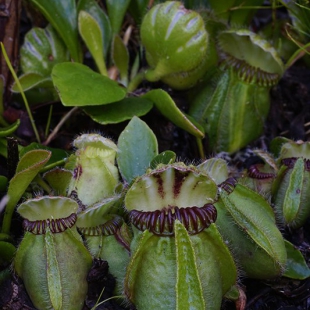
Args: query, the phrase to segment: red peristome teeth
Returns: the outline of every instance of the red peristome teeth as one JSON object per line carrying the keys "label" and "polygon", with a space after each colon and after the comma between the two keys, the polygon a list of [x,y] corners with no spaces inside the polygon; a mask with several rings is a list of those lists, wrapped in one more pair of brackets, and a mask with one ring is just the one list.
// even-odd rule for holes
{"label": "red peristome teeth", "polygon": [[253,165],[249,167],[248,172],[248,176],[254,179],[261,179],[259,180],[274,178],[276,174],[272,173],[261,172],[256,165]]}
{"label": "red peristome teeth", "polygon": [[78,229],[82,234],[90,236],[103,235],[107,236],[116,234],[116,233],[121,227],[123,223],[123,219],[119,216],[115,215],[113,218],[100,225],[95,226],[91,227],[78,227]]}
{"label": "red peristome teeth", "polygon": [[226,191],[228,194],[232,193],[235,187],[236,187],[237,181],[235,178],[228,178],[228,179],[219,185],[219,187]]}
{"label": "red peristome teeth", "polygon": [[289,158],[285,158],[281,160],[283,161],[281,161],[283,165],[287,166],[289,168],[293,168],[297,160],[297,158],[296,157],[293,157]]}
{"label": "red peristome teeth", "polygon": [[211,204],[207,204],[202,207],[196,207],[196,206],[184,208],[180,208],[176,206],[150,212],[146,212],[135,210],[130,211],[129,216],[133,225],[141,231],[148,230],[154,234],[160,236],[174,236],[174,221],[179,220],[186,228],[189,234],[193,235],[197,234],[215,222],[217,217],[217,212],[215,207]]}
{"label": "red peristome teeth", "polygon": [[43,220],[31,221],[27,219],[24,219],[23,224],[23,229],[37,235],[40,234],[45,234],[46,232],[46,228],[49,227],[50,231],[53,233],[58,233],[63,232],[67,229],[73,227],[77,219],[77,217],[76,213],[72,213],[72,214],[65,218],[55,219],[49,219]]}
{"label": "red peristome teeth", "polygon": [[[287,166],[289,168],[293,168],[297,160],[297,158],[296,157],[293,157],[289,158],[285,158],[281,160],[283,161],[281,161],[283,165]],[[304,159],[305,170],[308,171],[310,171],[310,160],[308,159]]]}

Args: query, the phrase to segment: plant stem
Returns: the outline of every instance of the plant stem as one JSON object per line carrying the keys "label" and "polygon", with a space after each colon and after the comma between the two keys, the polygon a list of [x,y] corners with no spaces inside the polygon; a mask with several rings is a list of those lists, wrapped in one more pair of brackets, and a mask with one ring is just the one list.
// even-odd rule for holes
{"label": "plant stem", "polygon": [[137,88],[142,81],[143,81],[145,76],[145,72],[143,71],[140,72],[130,81],[128,86],[127,89],[128,92],[132,92],[137,89]]}
{"label": "plant stem", "polygon": [[13,77],[16,83],[24,101],[27,112],[34,132],[38,143],[41,143],[38,131],[35,124],[35,121],[31,112],[28,102],[21,85],[17,76],[11,64],[2,42],[0,42],[1,49],[7,65],[8,66]]}
{"label": "plant stem", "polygon": [[12,243],[14,242],[13,238],[9,235],[5,233],[0,233],[0,241],[3,241]]}
{"label": "plant stem", "polygon": [[52,195],[52,191],[53,191],[51,187],[45,182],[39,174],[35,177],[36,178],[34,180],[37,184],[43,188],[46,193],[50,195],[51,193]]}
{"label": "plant stem", "polygon": [[298,59],[302,58],[305,54],[309,54],[310,44],[310,43],[305,44],[307,45],[300,46],[291,36],[288,32],[287,33],[289,37],[296,45],[300,47],[299,49],[295,51],[291,57],[290,57],[285,66],[285,70],[286,70],[292,66]]}
{"label": "plant stem", "polygon": [[43,173],[56,167],[62,166],[66,164],[67,158],[63,158],[65,159],[60,159],[62,160],[57,161],[45,166],[40,171],[40,173]]}
{"label": "plant stem", "polygon": [[50,126],[52,115],[53,109],[53,105],[51,105],[49,111],[48,120],[47,118],[47,123],[45,131],[45,138],[47,138]]}
{"label": "plant stem", "polygon": [[198,145],[199,154],[202,160],[203,158],[204,160],[205,156],[204,149],[203,148],[202,139],[197,137],[196,136],[197,147]]}
{"label": "plant stem", "polygon": [[52,132],[48,137],[43,143],[43,145],[47,145],[51,142],[58,132],[62,126],[72,114],[78,110],[78,107],[74,107],[66,114],[64,116],[57,125]]}

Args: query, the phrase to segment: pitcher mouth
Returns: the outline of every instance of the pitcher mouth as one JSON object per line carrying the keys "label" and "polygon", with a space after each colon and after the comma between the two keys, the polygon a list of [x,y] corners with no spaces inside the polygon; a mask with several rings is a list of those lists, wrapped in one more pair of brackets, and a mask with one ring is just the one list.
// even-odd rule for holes
{"label": "pitcher mouth", "polygon": [[63,232],[69,228],[73,227],[77,220],[77,216],[76,213],[72,213],[72,214],[65,218],[39,220],[35,220],[33,221],[26,219],[24,219],[22,225],[24,230],[32,233],[36,235],[38,235],[45,234],[47,229],[48,229],[53,233],[59,233]]}
{"label": "pitcher mouth", "polygon": [[155,235],[162,236],[174,236],[174,224],[175,220],[179,220],[185,227],[190,235],[194,235],[199,233],[210,226],[210,225],[216,221],[217,215],[217,211],[213,204],[206,204],[202,207],[198,207],[194,206],[185,208],[180,208],[176,206],[170,206],[161,210],[147,211],[132,210],[128,213],[132,224],[140,231],[148,230]]}
{"label": "pitcher mouth", "polygon": [[[285,158],[281,160],[281,163],[286,166],[290,169],[292,169],[294,166],[298,158],[296,157],[292,157],[288,158]],[[304,158],[303,161],[304,159],[304,163],[305,169],[306,171],[310,171],[310,160]]]}
{"label": "pitcher mouth", "polygon": [[119,229],[120,229],[124,222],[122,218],[119,216],[115,215],[111,215],[111,216],[112,217],[102,224],[90,227],[78,227],[78,229],[83,235],[92,236],[96,236],[103,235],[107,236],[116,234]]}
{"label": "pitcher mouth", "polygon": [[231,67],[241,80],[250,84],[255,83],[261,86],[271,87],[277,84],[281,77],[278,73],[272,73],[265,71],[260,68],[251,66],[245,60],[241,60],[234,57],[226,53],[222,52],[221,55],[221,65],[223,68],[227,68]]}

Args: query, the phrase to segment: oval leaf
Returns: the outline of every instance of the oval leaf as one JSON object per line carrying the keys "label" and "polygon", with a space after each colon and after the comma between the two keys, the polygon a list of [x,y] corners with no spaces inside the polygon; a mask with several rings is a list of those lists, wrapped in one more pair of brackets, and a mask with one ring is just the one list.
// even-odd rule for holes
{"label": "oval leaf", "polygon": [[115,35],[114,38],[113,42],[112,55],[113,60],[116,66],[120,73],[121,83],[126,86],[127,86],[128,82],[128,76],[129,58],[129,54],[127,49],[121,38],[117,35]]}
{"label": "oval leaf", "polygon": [[130,14],[134,19],[137,24],[141,24],[141,20],[144,14],[146,13],[149,0],[131,0],[128,9],[130,13]]}
{"label": "oval leaf", "polygon": [[[52,81],[50,77],[43,77],[41,74],[30,72],[19,77],[19,81],[22,87],[23,91],[26,91],[35,87],[53,87],[53,85]],[[20,90],[15,81],[11,88],[12,92],[19,93],[20,93]]]}
{"label": "oval leaf", "polygon": [[130,2],[130,0],[107,0],[106,3],[108,11],[109,18],[111,23],[113,34],[118,34],[120,31],[124,17]]}
{"label": "oval leaf", "polygon": [[154,157],[150,164],[150,168],[153,169],[154,169],[160,164],[164,164],[166,165],[174,163],[176,158],[176,154],[172,151],[170,151],[169,150],[161,153]]}
{"label": "oval leaf", "polygon": [[100,27],[95,18],[92,17],[88,12],[84,11],[80,11],[78,19],[79,31],[85,43],[94,59],[97,66],[101,74],[107,76],[107,72],[105,63],[104,59],[103,38]]}
{"label": "oval leaf", "polygon": [[67,190],[69,186],[71,179],[72,179],[72,175],[71,171],[59,168],[55,168],[55,169],[47,171],[44,175],[44,178],[53,189],[56,194],[59,195],[66,196],[67,194]]}
{"label": "oval leaf", "polygon": [[286,240],[285,241],[285,245],[287,253],[287,259],[286,268],[284,273],[283,276],[294,279],[302,280],[307,278],[310,277],[310,270],[306,263],[304,258],[300,251],[294,247],[291,243]]}
{"label": "oval leaf", "polygon": [[146,123],[141,120],[137,117],[133,117],[122,133],[120,135],[118,140],[118,144],[119,150],[117,158],[119,169],[124,179],[129,183],[137,176],[144,174],[146,170],[149,166],[151,161],[158,153],[158,147],[156,138],[152,130],[148,127]]}
{"label": "oval leaf", "polygon": [[21,157],[28,152],[32,150],[46,150],[51,152],[51,155],[44,169],[49,167],[50,169],[56,164],[60,165],[59,164],[61,161],[64,165],[64,160],[68,157],[68,153],[64,150],[61,149],[48,147],[35,142],[34,142],[23,148],[20,151],[20,157]]}
{"label": "oval leaf", "polygon": [[84,65],[76,63],[67,62],[56,65],[53,69],[52,74],[53,82],[58,92],[64,106],[89,106],[106,104],[120,100],[124,98],[126,94],[126,90],[118,85],[116,82],[100,74],[93,71],[88,67]]}
{"label": "oval leaf", "polygon": [[30,0],[31,3],[37,7],[40,11],[56,30],[65,43],[69,51],[70,51],[71,57],[74,61],[81,62],[82,58],[81,48],[79,43],[78,36],[77,18],[76,1],[74,0],[52,0],[54,1],[46,0]]}
{"label": "oval leaf", "polygon": [[150,91],[141,97],[148,99],[153,102],[160,112],[172,122],[177,126],[185,130],[195,136],[199,138],[204,138],[204,131],[202,127],[195,121],[180,110],[175,103],[168,93],[163,90],[159,89],[155,89]]}
{"label": "oval leaf", "polygon": [[102,106],[90,107],[85,107],[83,110],[95,121],[103,125],[108,124],[119,123],[130,119],[134,116],[142,116],[146,114],[151,110],[153,106],[152,102],[146,99],[137,97],[131,98],[124,98],[123,100],[106,105]]}
{"label": "oval leaf", "polygon": [[51,156],[51,152],[46,150],[34,150],[25,154],[20,160],[18,164],[16,169],[16,173],[10,181],[7,194],[8,194],[9,200],[8,200],[4,215],[2,231],[4,233],[9,233],[11,222],[11,218],[15,207],[18,202],[31,182],[41,169],[47,162]]}
{"label": "oval leaf", "polygon": [[49,76],[51,72],[54,65],[69,60],[69,55],[67,50],[61,39],[53,28],[49,24],[45,29],[37,28],[33,28],[26,34],[24,43],[20,50],[21,56],[21,68],[24,73],[30,73],[28,72],[36,73],[44,77]]}
{"label": "oval leaf", "polygon": [[104,53],[104,54],[106,58],[111,42],[112,35],[111,31],[111,27],[109,19],[106,14],[101,8],[95,0],[80,0],[78,3],[78,11],[80,12],[81,10],[85,11],[91,15],[97,22],[100,28],[102,36],[102,38]]}

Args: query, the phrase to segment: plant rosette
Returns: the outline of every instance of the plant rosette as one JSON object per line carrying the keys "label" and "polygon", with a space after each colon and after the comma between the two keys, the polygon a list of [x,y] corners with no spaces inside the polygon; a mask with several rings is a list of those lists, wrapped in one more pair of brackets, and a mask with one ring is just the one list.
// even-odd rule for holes
{"label": "plant rosette", "polygon": [[18,275],[23,281],[26,289],[35,307],[41,310],[73,310],[82,309],[87,292],[88,286],[86,278],[92,264],[92,257],[84,245],[81,237],[77,231],[76,226],[78,204],[70,198],[44,196],[38,198],[32,199],[25,202],[20,205],[17,210],[20,215],[24,218],[23,225],[25,232],[24,236],[17,250],[13,264],[15,270]]}
{"label": "plant rosette", "polygon": [[225,151],[231,153],[235,152],[260,136],[262,132],[264,123],[268,114],[270,103],[269,92],[271,87],[277,84],[284,72],[284,66],[275,49],[266,41],[261,38],[256,34],[246,29],[232,30],[221,31],[218,36],[218,44],[221,64],[217,71],[206,85],[202,87],[193,99],[189,113],[204,126],[210,140],[210,148],[214,151],[218,152]]}
{"label": "plant rosette", "polygon": [[75,153],[69,160],[67,168],[73,170],[73,176],[69,187],[68,194],[75,192],[82,203],[87,206],[95,203],[107,197],[112,196],[119,181],[118,169],[115,165],[115,161],[117,150],[117,146],[113,141],[98,134],[83,134],[74,140],[73,145],[76,149]]}
{"label": "plant rosette", "polygon": [[127,270],[124,285],[124,292],[127,298],[139,309],[220,309],[222,298],[236,283],[237,275],[236,267],[231,254],[218,231],[214,223],[216,219],[216,210],[212,204],[217,197],[217,187],[211,178],[192,166],[187,166],[181,163],[166,165],[160,165],[155,169],[149,171],[144,175],[135,179],[125,196],[125,206],[129,213],[134,233],[131,249],[132,255]]}
{"label": "plant rosette", "polygon": [[280,167],[276,178],[272,186],[273,200],[275,207],[275,211],[279,217],[280,221],[284,224],[295,229],[303,226],[310,215],[310,194],[309,190],[310,184],[310,143],[301,141],[290,141],[283,144],[280,151],[280,155],[277,162]]}
{"label": "plant rosette", "polygon": [[162,80],[171,87],[178,89],[185,89],[193,86],[204,73],[209,65],[207,58],[209,53],[208,48],[208,34],[205,28],[203,20],[199,13],[185,8],[181,2],[175,1],[165,1],[167,2],[155,5],[145,16],[142,22],[140,32],[142,44],[144,45],[146,53],[146,58],[148,63],[151,68],[146,71],[145,76],[147,80],[152,81]]}

